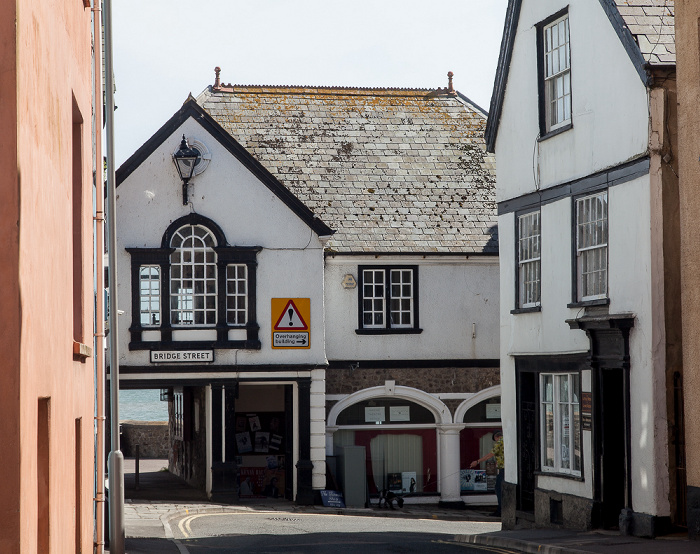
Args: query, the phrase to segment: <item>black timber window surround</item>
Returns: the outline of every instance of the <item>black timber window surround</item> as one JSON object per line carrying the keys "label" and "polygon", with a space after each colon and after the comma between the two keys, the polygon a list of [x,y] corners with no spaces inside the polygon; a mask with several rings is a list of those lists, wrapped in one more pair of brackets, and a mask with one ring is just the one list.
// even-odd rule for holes
{"label": "black timber window surround", "polygon": [[608,191],[606,189],[594,193],[573,198],[572,262],[572,302],[568,307],[576,307],[592,305],[605,305],[609,303],[608,290]]}
{"label": "black timber window surround", "polygon": [[541,22],[537,26],[538,81],[539,97],[539,109],[540,139],[544,139],[572,128],[571,64],[568,8],[564,9]]}
{"label": "black timber window surround", "polygon": [[517,234],[515,247],[516,255],[515,265],[516,271],[516,308],[510,313],[521,313],[533,311],[540,311],[541,293],[541,211],[537,209],[526,213],[517,213],[515,221]]}
{"label": "black timber window surround", "polygon": [[367,265],[358,267],[358,327],[356,334],[396,334],[421,333],[419,326],[418,291],[419,290],[418,267],[414,265],[381,266]]}
{"label": "black timber window surround", "polygon": [[[126,248],[131,256],[132,314],[130,350],[145,350],[165,347],[187,349],[201,348],[260,349],[256,311],[256,258],[261,246],[241,247],[228,245],[222,230],[212,221],[197,214],[190,214],[172,223],[163,236],[160,248]],[[216,329],[216,340],[173,340],[173,330]],[[160,331],[160,341],[143,341],[143,331]],[[229,340],[229,330],[245,329],[245,339]]]}

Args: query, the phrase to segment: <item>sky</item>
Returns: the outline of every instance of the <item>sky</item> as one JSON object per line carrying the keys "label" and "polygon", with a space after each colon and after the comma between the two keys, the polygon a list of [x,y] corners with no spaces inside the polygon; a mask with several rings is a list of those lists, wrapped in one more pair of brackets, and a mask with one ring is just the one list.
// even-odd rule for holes
{"label": "sky", "polygon": [[196,96],[214,82],[214,67],[221,67],[221,82],[243,85],[293,85],[434,88],[447,86],[447,71],[454,72],[454,88],[488,111],[500,46],[507,0],[261,0],[121,0],[112,3],[112,17],[115,85],[115,164],[118,168],[179,109],[190,93]]}

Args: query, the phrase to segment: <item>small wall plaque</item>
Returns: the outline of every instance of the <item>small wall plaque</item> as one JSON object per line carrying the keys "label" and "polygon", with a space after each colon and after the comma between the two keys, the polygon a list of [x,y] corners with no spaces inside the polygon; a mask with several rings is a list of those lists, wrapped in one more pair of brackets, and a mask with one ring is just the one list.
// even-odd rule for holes
{"label": "small wall plaque", "polygon": [[354,289],[357,285],[355,277],[351,274],[346,274],[342,280],[342,284],[343,288],[348,289]]}

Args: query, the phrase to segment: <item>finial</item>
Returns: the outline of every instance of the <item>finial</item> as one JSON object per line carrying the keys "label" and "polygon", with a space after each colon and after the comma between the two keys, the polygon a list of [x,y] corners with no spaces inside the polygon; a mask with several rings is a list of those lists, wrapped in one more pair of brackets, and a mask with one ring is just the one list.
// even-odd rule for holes
{"label": "finial", "polygon": [[219,66],[215,67],[215,79],[214,88],[219,88],[220,86],[220,72],[221,70]]}
{"label": "finial", "polygon": [[448,94],[454,93],[455,92],[453,86],[453,77],[454,75],[452,71],[447,72],[448,80],[448,86],[447,90]]}

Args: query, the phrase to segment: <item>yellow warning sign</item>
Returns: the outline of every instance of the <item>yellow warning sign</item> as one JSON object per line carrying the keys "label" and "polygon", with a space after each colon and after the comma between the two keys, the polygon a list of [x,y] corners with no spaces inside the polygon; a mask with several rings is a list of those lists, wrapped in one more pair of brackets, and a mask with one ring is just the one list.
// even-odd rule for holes
{"label": "yellow warning sign", "polygon": [[272,349],[287,348],[310,349],[310,298],[271,298]]}

